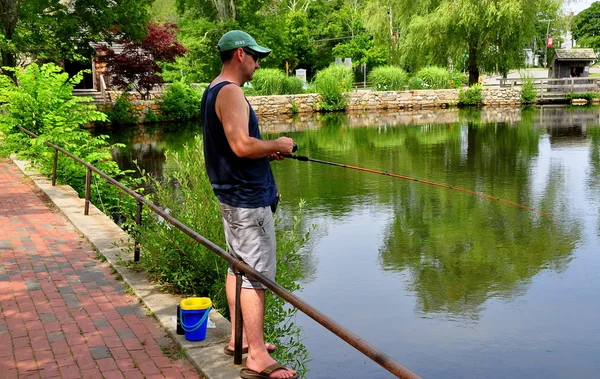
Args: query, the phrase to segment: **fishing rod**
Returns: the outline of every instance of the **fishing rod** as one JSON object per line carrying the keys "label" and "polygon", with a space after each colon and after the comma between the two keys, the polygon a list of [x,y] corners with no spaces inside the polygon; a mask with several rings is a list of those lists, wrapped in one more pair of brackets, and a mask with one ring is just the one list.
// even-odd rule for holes
{"label": "fishing rod", "polygon": [[[453,190],[477,196],[483,198],[496,201],[518,207],[526,210],[554,220],[558,220],[556,217],[524,205],[485,194],[458,187],[451,185],[429,181],[403,175],[370,169],[338,163],[315,159],[306,156],[287,154],[282,154],[284,157],[306,162],[313,162],[360,171],[372,173],[416,182]],[[298,148],[295,143],[292,152],[296,152]]]}

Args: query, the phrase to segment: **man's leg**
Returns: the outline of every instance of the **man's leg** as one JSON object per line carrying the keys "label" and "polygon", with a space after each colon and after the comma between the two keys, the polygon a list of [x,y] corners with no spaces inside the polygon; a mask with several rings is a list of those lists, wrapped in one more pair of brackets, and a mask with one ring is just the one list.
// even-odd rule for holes
{"label": "man's leg", "polygon": [[[229,344],[229,348],[232,349],[234,348],[235,336],[235,307],[236,285],[236,276],[229,273],[228,272],[226,280],[226,294],[231,322],[231,338]],[[244,332],[242,346],[246,345],[245,344],[245,334]]]}
{"label": "man's leg", "polygon": [[[234,350],[235,336],[235,310],[236,282],[236,278],[234,274],[228,273],[226,279],[226,293],[229,310],[231,321],[231,336],[230,341],[228,346],[230,350]],[[265,345],[266,349],[270,352],[274,351],[277,347],[271,343],[266,342]],[[244,348],[248,346],[246,333],[244,329],[242,341],[242,347]]]}
{"label": "man's leg", "polygon": [[[246,365],[249,369],[258,372],[273,364],[278,363],[269,355],[265,346],[264,337],[264,312],[265,290],[243,288],[241,292],[241,301],[244,329],[247,339],[249,347],[249,352]],[[290,369],[278,370],[271,374],[270,378],[292,378],[296,372]]]}

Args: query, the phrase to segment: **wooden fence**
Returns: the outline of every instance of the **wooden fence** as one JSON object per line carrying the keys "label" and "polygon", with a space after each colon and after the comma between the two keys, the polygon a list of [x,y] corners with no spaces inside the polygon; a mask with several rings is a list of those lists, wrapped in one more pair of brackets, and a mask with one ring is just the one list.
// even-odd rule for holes
{"label": "wooden fence", "polygon": [[[600,78],[592,77],[585,77],[583,78],[562,78],[558,79],[546,78],[537,78],[533,79],[534,86],[539,95],[540,99],[546,99],[550,100],[555,99],[564,99],[567,94],[572,93],[581,94],[591,92],[598,93],[600,90]],[[501,79],[499,85],[502,88],[508,88],[521,87],[523,83],[523,79]]]}

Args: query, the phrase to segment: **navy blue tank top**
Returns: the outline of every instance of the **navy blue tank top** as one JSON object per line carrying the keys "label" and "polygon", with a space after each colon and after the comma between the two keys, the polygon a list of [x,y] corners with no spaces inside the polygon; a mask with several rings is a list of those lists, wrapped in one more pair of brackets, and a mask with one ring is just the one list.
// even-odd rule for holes
{"label": "navy blue tank top", "polygon": [[[255,208],[269,206],[275,201],[277,190],[268,157],[254,159],[237,157],[231,149],[226,137],[223,126],[216,113],[215,104],[218,93],[224,86],[233,83],[226,81],[216,84],[211,88],[207,88],[204,92],[201,105],[201,117],[203,125],[204,152],[206,169],[215,194],[219,201],[232,206],[244,208]],[[248,129],[248,135],[255,138],[262,139],[258,126],[258,120],[255,113],[248,102],[250,111]]]}

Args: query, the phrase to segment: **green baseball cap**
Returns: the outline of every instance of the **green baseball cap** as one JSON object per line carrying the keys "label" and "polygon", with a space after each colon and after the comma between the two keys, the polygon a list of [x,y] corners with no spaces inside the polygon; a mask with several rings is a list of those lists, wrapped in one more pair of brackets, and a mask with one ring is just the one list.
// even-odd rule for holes
{"label": "green baseball cap", "polygon": [[271,51],[270,49],[258,45],[254,38],[247,33],[239,30],[233,30],[224,34],[219,41],[217,47],[218,51],[226,51],[245,47],[250,49],[256,52],[261,59],[267,57]]}

